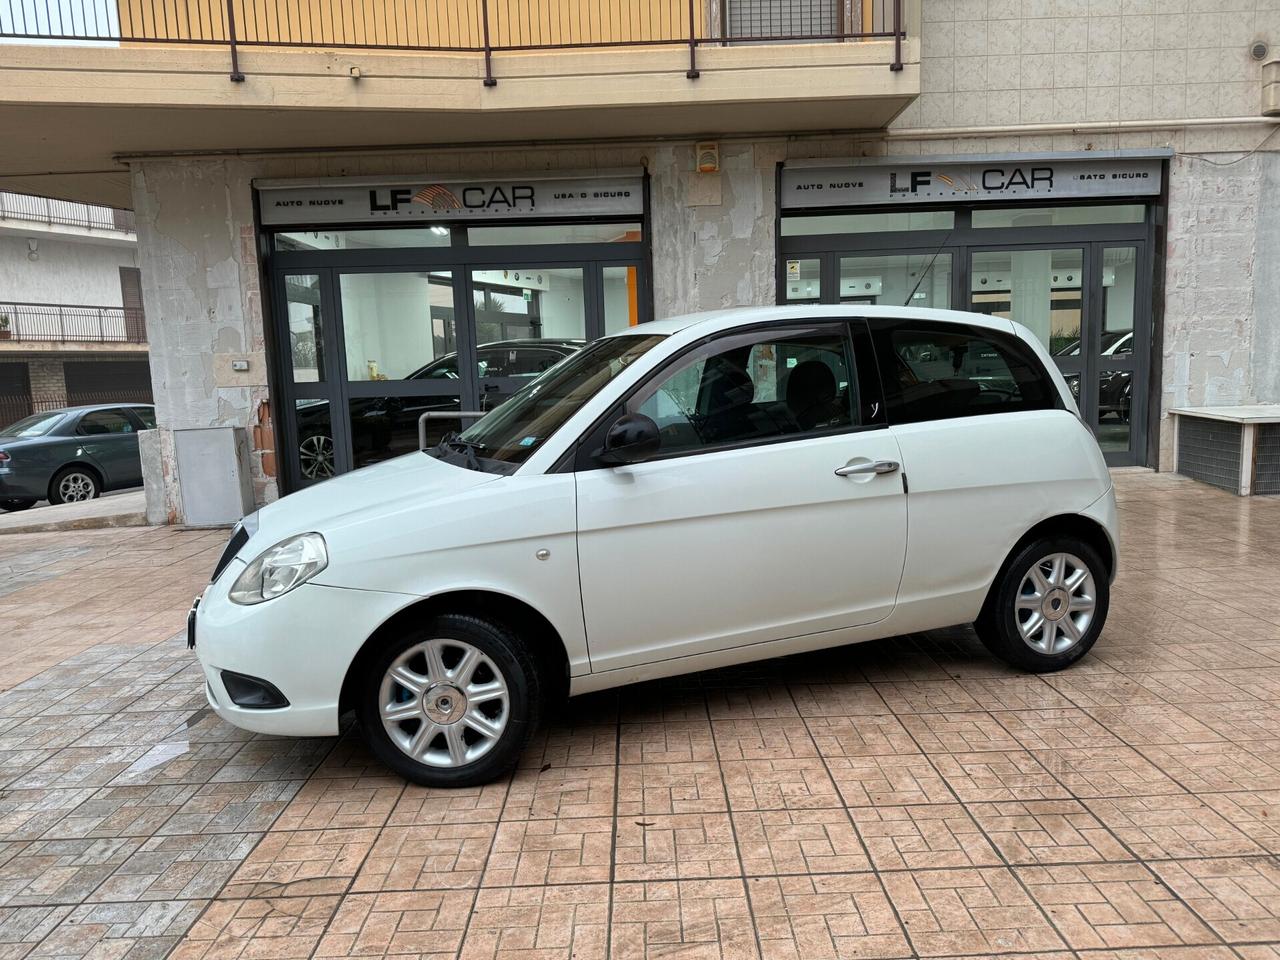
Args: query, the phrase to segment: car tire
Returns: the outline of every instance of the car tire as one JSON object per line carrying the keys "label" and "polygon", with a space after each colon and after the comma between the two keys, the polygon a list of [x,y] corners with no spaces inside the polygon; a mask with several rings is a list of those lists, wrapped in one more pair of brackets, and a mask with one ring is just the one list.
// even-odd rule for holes
{"label": "car tire", "polygon": [[366,663],[357,694],[356,711],[366,742],[379,760],[408,780],[430,787],[469,787],[489,782],[512,770],[539,721],[543,705],[541,684],[536,664],[518,635],[499,623],[469,615],[445,614],[396,638]]}
{"label": "car tire", "polygon": [[82,502],[98,498],[101,493],[102,485],[97,473],[86,467],[72,465],[59,470],[53,477],[50,483],[48,500],[52,504],[61,504],[67,502]]}
{"label": "car tire", "polygon": [[1096,642],[1104,626],[1109,606],[1108,571],[1095,549],[1083,540],[1067,536],[1054,536],[1036,539],[1017,550],[999,573],[975,626],[978,636],[992,654],[1009,664],[1032,673],[1060,671],[1084,657]]}
{"label": "car tire", "polygon": [[36,501],[32,499],[18,498],[9,498],[5,499],[0,499],[0,510],[11,512],[15,512],[28,509],[34,505]]}

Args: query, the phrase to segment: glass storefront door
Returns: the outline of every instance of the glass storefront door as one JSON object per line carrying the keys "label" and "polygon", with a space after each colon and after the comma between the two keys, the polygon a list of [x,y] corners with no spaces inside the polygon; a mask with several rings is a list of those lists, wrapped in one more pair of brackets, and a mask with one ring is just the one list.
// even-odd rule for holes
{"label": "glass storefront door", "polygon": [[1075,396],[1085,422],[1093,429],[1110,464],[1119,465],[1143,462],[1145,390],[1135,388],[1140,371],[1137,360],[1146,348],[1137,280],[1142,270],[1142,250],[1138,245],[1092,242],[1070,247],[1019,247],[970,251],[969,310],[1013,319],[1030,328],[1044,343]]}
{"label": "glass storefront door", "polygon": [[[467,413],[490,411],[523,385],[594,338],[630,327],[649,318],[644,262],[641,258],[522,261],[493,255],[447,260],[444,249],[435,257],[383,253],[368,242],[354,253],[298,250],[291,234],[289,257],[274,273],[279,375],[285,378],[281,409],[288,411],[279,432],[288,490],[418,449],[418,420],[426,412],[428,444],[470,423]],[[300,257],[337,262],[330,266],[294,270],[286,265]],[[411,263],[417,258],[438,260],[438,265]],[[401,261],[383,267],[381,258]]]}

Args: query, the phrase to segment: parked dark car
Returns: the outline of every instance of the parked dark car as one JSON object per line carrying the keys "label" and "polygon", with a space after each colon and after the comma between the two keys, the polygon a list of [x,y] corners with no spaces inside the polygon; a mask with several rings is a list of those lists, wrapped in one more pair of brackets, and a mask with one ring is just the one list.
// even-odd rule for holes
{"label": "parked dark car", "polygon": [[[1103,370],[1099,377],[1098,412],[1099,421],[1110,414],[1123,423],[1129,422],[1132,399],[1132,372],[1127,370]],[[1115,331],[1103,334],[1101,356],[1106,357],[1124,356],[1133,352],[1133,331]],[[1080,401],[1080,373],[1064,373],[1064,377],[1075,399]],[[1057,356],[1080,356],[1080,343],[1077,339],[1058,352]]]}
{"label": "parked dark car", "polygon": [[[453,412],[462,409],[457,396],[425,396],[421,397],[354,398],[349,401],[353,445],[356,453],[366,453],[360,459],[366,464],[408,452],[395,438],[411,438],[416,448],[418,418],[425,412]],[[477,365],[480,378],[532,379],[583,347],[587,341],[571,339],[520,339],[486,343],[477,346]],[[309,480],[328,478],[335,473],[334,449],[328,400],[316,399],[297,402],[299,461],[302,475]],[[449,353],[405,376],[404,381],[455,381],[460,379],[457,353]],[[438,441],[441,430],[457,429],[441,421],[429,438]],[[497,405],[482,394],[480,410],[485,412]]]}
{"label": "parked dark car", "polygon": [[94,499],[104,491],[141,485],[142,479],[137,433],[155,427],[154,407],[146,404],[112,404],[66,408],[33,414],[0,430],[0,509],[11,511],[27,509],[43,498],[54,504]]}

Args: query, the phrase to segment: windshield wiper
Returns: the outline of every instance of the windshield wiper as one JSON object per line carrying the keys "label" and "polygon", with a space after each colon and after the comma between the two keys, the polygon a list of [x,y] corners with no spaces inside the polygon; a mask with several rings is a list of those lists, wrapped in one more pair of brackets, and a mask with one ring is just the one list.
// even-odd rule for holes
{"label": "windshield wiper", "polygon": [[477,457],[477,451],[482,452],[487,449],[484,443],[465,440],[456,431],[445,435],[437,446],[441,446],[459,451],[464,454],[467,467],[478,472],[484,472]]}

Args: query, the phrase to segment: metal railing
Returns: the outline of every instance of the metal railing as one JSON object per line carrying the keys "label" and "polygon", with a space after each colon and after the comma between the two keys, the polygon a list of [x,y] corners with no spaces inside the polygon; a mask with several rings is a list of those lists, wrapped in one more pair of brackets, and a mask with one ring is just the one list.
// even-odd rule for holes
{"label": "metal railing", "polygon": [[16,394],[0,394],[0,429],[34,413],[41,413],[73,406],[101,404],[132,403],[149,405],[153,403],[151,391],[146,389],[136,390],[119,390],[78,393],[71,397]]}
{"label": "metal railing", "polygon": [[0,220],[8,219],[123,232],[135,232],[135,218],[132,211],[16,193],[0,192]]}
{"label": "metal railing", "polygon": [[144,312],[140,310],[111,306],[75,305],[14,302],[0,302],[0,341],[118,342],[147,343]]}
{"label": "metal railing", "polygon": [[894,41],[890,70],[902,69],[903,14],[901,0],[56,0],[0,0],[0,36],[18,39],[225,45],[231,56],[231,80],[242,80],[236,50],[242,46],[314,47],[475,53],[484,57],[486,87],[494,85],[493,54],[512,51],[681,45],[689,50],[688,78],[698,77],[697,52],[701,47],[745,43],[802,43],[832,41]]}

